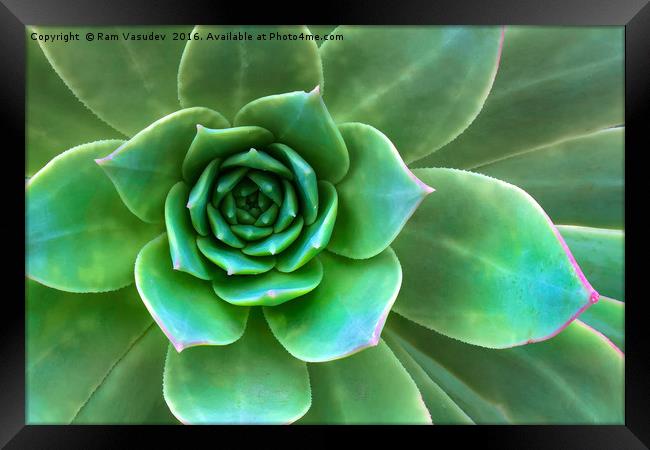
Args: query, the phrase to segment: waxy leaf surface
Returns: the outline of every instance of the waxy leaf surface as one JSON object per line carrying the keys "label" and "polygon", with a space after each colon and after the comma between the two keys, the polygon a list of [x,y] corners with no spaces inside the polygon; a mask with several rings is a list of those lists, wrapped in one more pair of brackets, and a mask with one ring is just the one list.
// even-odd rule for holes
{"label": "waxy leaf surface", "polygon": [[318,286],[323,276],[323,268],[317,256],[300,269],[288,274],[274,270],[254,276],[240,276],[228,275],[222,271],[215,271],[213,278],[214,291],[224,300],[235,305],[254,305],[273,306],[281,304],[306,294]]}
{"label": "waxy leaf surface", "polygon": [[625,261],[624,257],[625,237],[624,232],[620,230],[615,230],[559,225],[558,229],[587,277],[597,290],[603,295],[624,301]]}
{"label": "waxy leaf surface", "polygon": [[[298,90],[310,90],[323,82],[320,59],[316,42],[307,39],[297,40],[285,40],[272,38],[270,33],[281,34],[311,34],[306,26],[197,26],[191,33],[198,33],[202,40],[189,40],[181,60],[178,76],[178,85],[179,97],[183,106],[205,106],[218,110],[231,120],[242,106],[260,97]],[[231,41],[215,37],[228,34],[243,33],[252,35],[252,40]],[[267,36],[263,42],[257,38],[263,34]]]}
{"label": "waxy leaf surface", "polygon": [[380,342],[378,346],[341,360],[308,365],[312,389],[312,406],[300,423],[311,424],[431,424],[430,416],[414,382],[385,343]]}
{"label": "waxy leaf surface", "polygon": [[259,98],[244,106],[236,115],[234,121],[234,126],[253,125],[262,127],[272,132],[278,142],[285,144],[294,150],[313,168],[319,179],[326,180],[335,183],[341,180],[347,172],[349,165],[349,158],[344,141],[325,105],[318,88],[308,92],[299,91]]}
{"label": "waxy leaf surface", "polygon": [[[252,147],[263,147],[273,142],[274,136],[269,131],[262,128],[253,126],[213,129],[199,126],[189,149],[185,155],[182,168],[183,176],[188,183],[194,183],[209,162],[215,159],[223,159],[239,151],[245,151]],[[238,171],[228,172],[234,174],[245,174],[245,169]],[[233,183],[232,187],[238,181],[237,177],[229,178]]]}
{"label": "waxy leaf surface", "polygon": [[76,292],[100,292],[121,288],[133,282],[133,264],[139,250],[143,245],[161,232],[161,227],[143,223],[125,207],[111,182],[93,160],[118,147],[123,141],[110,140],[81,145],[69,150],[55,158],[28,181],[26,191],[26,252],[27,276],[55,289]]}
{"label": "waxy leaf surface", "polygon": [[624,51],[624,30],[620,27],[553,27],[507,26],[502,57],[494,84],[482,110],[474,122],[456,139],[440,150],[415,163],[414,167],[444,167],[471,168],[531,149],[623,123]]}
{"label": "waxy leaf surface", "polygon": [[386,343],[416,384],[424,402],[431,416],[433,424],[443,425],[446,424],[474,424],[470,417],[451,399],[439,385],[434,382],[424,370],[403,347],[401,347],[388,331],[382,334],[382,340]]}
{"label": "waxy leaf surface", "polygon": [[97,161],[113,182],[123,201],[130,210],[141,219],[147,222],[159,222],[163,220],[165,199],[172,186],[182,179],[181,172],[182,163],[196,133],[197,124],[213,128],[228,127],[228,122],[217,112],[204,108],[191,108],[175,112],[157,121],[144,129],[112,153],[103,157]]}
{"label": "waxy leaf surface", "polygon": [[415,169],[414,174],[426,184],[436,187],[436,192],[427,197],[392,245],[404,269],[404,282],[394,310],[417,323],[459,340],[487,347],[502,348],[550,338],[598,298],[568,251],[558,232],[540,207],[523,191],[504,182],[481,175],[454,169]]}
{"label": "waxy leaf surface", "polygon": [[600,131],[504,158],[496,162],[478,167],[472,170],[509,182],[523,189],[536,199],[547,212],[555,223],[610,228],[623,228],[624,216],[624,129],[620,127]]}
{"label": "waxy leaf surface", "polygon": [[344,180],[337,184],[336,188],[339,198],[339,206],[336,218],[337,222],[327,250],[350,258],[361,259],[372,257],[388,247],[424,198],[432,189],[419,181],[406,166],[391,141],[379,131],[370,126],[358,123],[351,123],[338,126],[350,153],[350,168]]}
{"label": "waxy leaf surface", "polygon": [[170,345],[164,373],[164,396],[173,414],[183,423],[204,424],[281,424],[294,422],[309,409],[311,402],[309,377],[305,363],[290,356],[273,337],[259,312],[252,313],[244,336],[236,343],[226,346],[202,346],[189,349],[179,354]]}
{"label": "waxy leaf surface", "polygon": [[352,260],[327,252],[320,253],[319,258],[323,265],[323,278],[318,287],[308,294],[291,302],[270,308],[263,308],[270,327],[276,337],[289,352],[297,358],[311,362],[325,361],[342,358],[370,346],[377,345],[384,323],[399,290],[402,276],[399,263],[392,249],[387,249],[375,257],[365,260]]}
{"label": "waxy leaf surface", "polygon": [[601,297],[597,303],[586,311],[580,316],[580,320],[602,334],[607,338],[622,351],[625,351],[625,305],[623,302],[605,297]]}
{"label": "waxy leaf surface", "polygon": [[189,211],[186,207],[186,200],[189,194],[189,189],[181,180],[170,190],[165,203],[165,223],[169,245],[169,257],[174,269],[185,272],[195,277],[205,280],[211,280],[211,269],[208,261],[199,250],[196,240],[196,232],[192,224]]}
{"label": "waxy leaf surface", "polygon": [[26,165],[26,176],[32,176],[56,155],[79,144],[108,139],[123,139],[125,136],[101,120],[76,98],[50,65],[37,41],[31,39],[29,29],[26,44],[27,55],[26,76]]}
{"label": "waxy leaf surface", "polygon": [[177,423],[167,408],[162,395],[162,373],[168,340],[158,330],[140,301],[134,286],[112,292],[99,294],[72,294],[48,288],[33,281],[27,281],[26,330],[26,421],[30,424],[111,423]]}
{"label": "waxy leaf surface", "polygon": [[329,40],[320,47],[326,84],[324,92],[326,103],[337,123],[357,121],[371,125],[385,133],[396,146],[407,163],[423,157],[446,144],[460,134],[477,116],[490,90],[497,69],[503,36],[502,27],[375,27],[339,26],[332,34],[345,36],[342,41]]}
{"label": "waxy leaf surface", "polygon": [[[60,33],[78,33],[82,38],[66,42],[62,40],[38,41],[57,72],[77,97],[102,119],[127,136],[131,136],[158,119],[179,109],[176,85],[178,65],[185,44],[184,40],[172,40],[173,33],[187,33],[191,29],[185,26],[170,26],[166,27],[74,27],[35,27],[36,32],[52,35]],[[133,40],[138,35],[148,35],[152,34],[166,35],[164,40]],[[84,38],[90,32],[95,39],[91,41]]]}
{"label": "waxy leaf surface", "polygon": [[546,341],[508,349],[491,349],[470,345],[446,337],[393,314],[387,324],[385,333],[405,349],[434,382],[476,423],[491,424],[622,424],[624,400],[624,362],[621,352],[598,333],[578,320],[570,324],[562,333]]}
{"label": "waxy leaf surface", "polygon": [[211,283],[173,269],[169,255],[169,247],[166,235],[163,234],[146,245],[140,252],[135,264],[135,278],[138,291],[143,302],[160,328],[179,352],[188,347],[199,345],[225,345],[230,344],[240,338],[244,331],[248,315],[248,308],[237,308],[225,302],[216,295],[212,289]]}

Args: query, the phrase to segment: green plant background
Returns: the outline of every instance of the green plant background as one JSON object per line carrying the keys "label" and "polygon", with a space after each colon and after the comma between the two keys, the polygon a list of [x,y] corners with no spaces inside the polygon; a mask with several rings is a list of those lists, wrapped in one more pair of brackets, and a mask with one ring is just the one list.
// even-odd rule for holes
{"label": "green plant background", "polygon": [[[343,34],[343,41],[279,43],[263,47],[169,41],[163,43],[39,43],[27,37],[27,274],[27,423],[179,423],[163,397],[163,371],[169,393],[215,409],[214,422],[232,421],[232,416],[219,416],[240,396],[251,396],[261,388],[296,393],[287,403],[307,406],[296,423],[623,423],[624,202],[623,29],[614,27],[396,27],[282,27],[282,31]],[[159,225],[143,225],[117,197],[111,182],[97,166],[82,170],[74,158],[102,158],[155,120],[188,106],[213,108],[232,122],[239,108],[258,97],[298,90],[310,91],[317,83],[333,121],[366,123],[386,134],[418,178],[434,189],[391,244],[403,277],[399,294],[377,345],[337,361],[303,363],[292,357],[269,332],[261,313],[252,313],[247,328],[261,330],[230,345],[205,364],[210,346],[186,352],[197,364],[242,381],[229,389],[232,396],[212,395],[214,380],[200,373],[188,372],[142,303],[133,283],[133,264],[141,248],[165,229]],[[39,249],[59,231],[84,222],[104,238],[91,246],[111,273],[84,273],[84,244],[74,236],[56,236],[56,245],[74,250],[55,260]],[[340,282],[322,288],[355,290],[360,278],[366,288],[389,275],[378,262],[376,270],[351,264],[343,271],[333,255],[326,258],[325,270]],[[556,335],[558,320],[567,321],[589,296],[551,231],[546,213],[556,226],[583,272],[602,298]],[[377,201],[372,192],[391,192],[390,172],[363,185],[344,179],[336,188],[351,199],[365,186],[371,194],[355,200],[359,206]],[[327,351],[327,323],[314,322],[314,333],[296,344],[303,355]],[[350,224],[333,237],[332,250],[366,259],[370,243],[348,248]],[[238,415],[241,422],[287,422],[281,403],[261,416]],[[380,223],[398,213],[358,206],[364,218]],[[111,193],[101,197],[79,195],[74,183],[97,186]],[[38,173],[55,156],[82,143],[84,149]],[[369,153],[357,166],[379,170],[386,167]],[[323,161],[321,169],[334,179],[345,173],[340,166]],[[194,32],[193,27],[158,27],[158,32]],[[71,30],[35,26],[34,31],[52,33]],[[386,238],[367,230],[369,243]],[[57,201],[66,214],[55,211],[44,215]],[[303,367],[308,369],[308,386],[301,385]],[[357,224],[352,213],[339,220]],[[280,314],[297,314],[289,304]],[[222,33],[229,27],[206,27]],[[264,315],[272,326],[274,312]]]}

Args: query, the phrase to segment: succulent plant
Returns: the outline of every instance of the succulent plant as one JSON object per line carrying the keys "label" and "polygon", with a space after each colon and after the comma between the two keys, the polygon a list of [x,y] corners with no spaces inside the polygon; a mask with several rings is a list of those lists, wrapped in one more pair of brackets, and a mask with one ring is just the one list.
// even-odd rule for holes
{"label": "succulent plant", "polygon": [[27,419],[29,423],[598,423],[623,423],[623,65],[623,31],[619,28],[460,27],[199,27],[122,28],[29,28],[28,33],[26,220],[27,260]]}

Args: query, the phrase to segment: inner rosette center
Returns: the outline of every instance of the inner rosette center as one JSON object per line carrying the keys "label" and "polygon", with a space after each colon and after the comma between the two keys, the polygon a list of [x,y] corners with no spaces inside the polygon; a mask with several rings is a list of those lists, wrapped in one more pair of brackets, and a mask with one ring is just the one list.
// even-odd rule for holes
{"label": "inner rosette center", "polygon": [[331,183],[318,180],[315,171],[293,148],[280,143],[259,143],[232,149],[232,128],[228,137],[223,131],[200,127],[187,154],[183,169],[185,182],[179,182],[169,193],[166,204],[166,221],[173,268],[212,282],[215,292],[225,300],[233,304],[274,306],[305,294],[315,288],[322,278],[323,270],[317,256],[328,244],[335,222],[338,204],[337,193]]}

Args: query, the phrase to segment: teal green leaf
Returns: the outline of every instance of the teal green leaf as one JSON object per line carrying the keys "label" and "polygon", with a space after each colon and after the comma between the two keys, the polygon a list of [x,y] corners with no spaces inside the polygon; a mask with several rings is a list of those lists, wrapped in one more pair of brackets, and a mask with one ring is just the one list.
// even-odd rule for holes
{"label": "teal green leaf", "polygon": [[282,201],[282,190],[278,179],[273,176],[267,174],[267,173],[255,170],[252,170],[247,173],[247,178],[252,181],[258,186],[260,191],[269,197],[276,204],[280,205]]}
{"label": "teal green leaf", "polygon": [[227,247],[207,237],[197,237],[197,243],[198,247],[205,257],[225,271],[229,275],[255,275],[267,272],[273,268],[275,264],[275,259],[273,256],[259,257],[252,257],[244,254],[238,249]]}
{"label": "teal green leaf", "polygon": [[[297,216],[298,212],[298,202],[295,190],[291,184],[285,180],[283,180],[283,197],[280,210],[274,226],[274,232],[279,233],[283,232],[290,225]],[[302,214],[301,216],[304,221],[304,217]]]}
{"label": "teal green leaf", "polygon": [[384,332],[393,341],[397,341],[437,385],[477,424],[622,424],[624,419],[624,362],[622,353],[598,333],[577,319],[557,336],[546,341],[507,349],[489,349],[463,343],[419,326],[393,313]]}
{"label": "teal green leaf", "polygon": [[385,343],[381,342],[377,347],[368,349],[354,356],[335,361],[308,365],[312,389],[312,406],[309,411],[299,423],[312,424],[431,424],[431,419],[416,385]]}
{"label": "teal green leaf", "polygon": [[207,209],[208,219],[214,236],[221,241],[235,248],[243,248],[246,244],[237,237],[231,230],[230,226],[223,217],[220,211],[216,209],[210,204],[208,204]]}
{"label": "teal green leaf", "polygon": [[443,166],[448,167],[471,168],[542,146],[583,135],[624,123],[623,101],[624,97],[624,29],[620,27],[549,27],[507,26],[501,61],[493,87],[478,117],[463,134],[445,147],[416,163],[417,167]]}
{"label": "teal green leaf", "polygon": [[273,306],[281,304],[306,294],[316,288],[323,278],[323,268],[318,258],[314,258],[308,264],[289,274],[284,273],[274,270],[255,276],[230,276],[221,271],[216,271],[213,278],[213,287],[218,296],[226,301],[235,305],[254,306],[254,305]]}
{"label": "teal green leaf", "polygon": [[266,152],[260,151],[254,148],[251,148],[246,152],[239,153],[230,157],[223,161],[222,166],[223,169],[236,166],[240,166],[272,172],[289,180],[294,179],[291,171],[281,163],[267,154]]}
{"label": "teal green leaf", "polygon": [[200,345],[227,345],[237,340],[243,335],[248,315],[248,308],[237,308],[223,301],[215,295],[210,283],[173,269],[170,263],[167,237],[163,234],[146,245],[140,252],[135,264],[135,280],[140,297],[154,319],[178,352],[190,347]]}
{"label": "teal green leaf", "polygon": [[597,303],[587,310],[580,316],[580,320],[604,335],[608,339],[621,350],[625,352],[625,303],[605,297],[601,297]]}
{"label": "teal green leaf", "polygon": [[415,169],[414,174],[426,184],[436,187],[436,192],[426,198],[392,245],[404,268],[404,283],[394,310],[417,323],[459,340],[486,347],[503,348],[546,339],[553,336],[577,315],[599,298],[571,255],[557,230],[541,208],[528,194],[516,187],[490,177],[454,169]]}
{"label": "teal green leaf", "polygon": [[222,203],[221,201],[220,209],[224,216],[226,221],[230,224],[237,224],[237,209],[235,205],[235,201],[232,192],[228,192],[224,197]]}
{"label": "teal green leaf", "polygon": [[[258,240],[271,235],[273,231],[273,227],[261,227],[253,225],[245,225],[239,224],[237,225],[232,225],[231,230],[238,236],[243,239],[247,241],[253,241]],[[244,221],[240,220],[240,223]]]}
{"label": "teal green leaf", "polygon": [[140,301],[135,288],[131,287],[108,293],[94,294],[72,294],[49,288],[28,280],[26,302],[26,419],[29,424],[109,423],[176,423],[165,404],[162,394],[162,376],[167,340],[158,330]]}
{"label": "teal green leaf", "polygon": [[115,185],[124,203],[133,213],[146,222],[160,222],[163,218],[165,198],[172,186],[182,179],[181,172],[182,163],[196,133],[197,124],[217,128],[227,127],[228,123],[219,113],[203,108],[190,108],[173,113],[155,122],[140,132],[112,153],[97,161]]}
{"label": "teal green leaf", "polygon": [[393,251],[389,248],[375,257],[365,260],[352,260],[327,252],[320,253],[319,258],[323,266],[323,279],[315,290],[297,300],[271,308],[264,308],[265,315],[273,333],[286,349],[295,357],[308,362],[317,362],[338,359],[360,351],[367,347],[377,345],[385,321],[399,291],[402,278],[401,267]]}
{"label": "teal green leaf", "polygon": [[29,277],[50,287],[71,292],[98,292],[118,289],[133,282],[133,266],[137,253],[142,246],[162,231],[160,226],[144,224],[125,207],[111,182],[93,160],[118,147],[124,141],[110,140],[85,144],[71,149],[56,157],[26,183],[26,272]]}
{"label": "teal green leaf", "polygon": [[[310,35],[309,29],[304,26],[196,26],[193,31],[203,39],[189,41],[182,56],[178,76],[178,93],[183,106],[206,106],[223,112],[230,120],[242,106],[260,97],[298,90],[309,90],[323,83],[321,64],[316,43],[308,39],[286,40],[271,37],[271,33],[278,35],[296,34]],[[234,42],[222,38],[217,40],[216,36],[228,35],[226,33],[246,33],[252,36],[252,40],[241,40]],[[262,35],[266,36],[266,40],[261,40]]]}
{"label": "teal green leaf", "polygon": [[272,204],[267,210],[260,214],[256,221],[253,225],[260,226],[266,226],[273,225],[277,217],[279,212],[279,208],[277,204]]}
{"label": "teal green leaf", "polygon": [[273,133],[277,141],[285,144],[297,152],[313,169],[320,179],[336,183],[344,177],[349,167],[349,158],[345,144],[321,97],[320,91],[317,87],[309,93],[300,91],[260,98],[244,106],[237,114],[234,120],[234,125],[238,126],[247,125],[255,125],[263,127]]}
{"label": "teal green leaf", "polygon": [[279,255],[278,260],[277,269],[283,272],[291,272],[299,268],[308,262],[312,258],[324,250],[328,245],[336,220],[338,205],[338,196],[335,188],[329,182],[323,181],[319,181],[319,189],[320,209],[316,221],[310,225],[305,227],[302,233],[292,245]]}
{"label": "teal green leaf", "polygon": [[562,235],[588,279],[601,294],[624,301],[624,285],[625,263],[624,253],[625,241],[624,231],[592,228],[574,226],[558,225],[558,229]]}
{"label": "teal green leaf", "polygon": [[496,162],[478,167],[472,170],[515,184],[533,196],[548,213],[555,223],[561,223],[594,227],[623,228],[624,218],[624,128],[620,127],[600,131],[510,156]]}
{"label": "teal green leaf", "polygon": [[349,258],[362,259],[369,258],[383,251],[397,236],[406,222],[426,196],[434,190],[430,187],[425,185],[406,167],[399,154],[388,138],[379,131],[368,125],[357,123],[339,125],[339,129],[346,143],[350,156],[350,168],[347,175],[336,187],[339,198],[339,205],[336,224],[327,250]]}
{"label": "teal green leaf", "polygon": [[455,26],[393,27],[339,26],[332,34],[345,37],[342,41],[331,40],[324,43],[320,49],[326,83],[325,100],[336,122],[362,122],[381,130],[395,143],[405,161],[409,163],[424,156],[448,143],[461,133],[474,119],[480,111],[493,83],[497,68],[503,40],[502,27]]}
{"label": "teal green leaf", "polygon": [[[196,134],[183,160],[182,171],[184,179],[189,183],[194,183],[208,163],[214,159],[222,159],[240,151],[245,151],[253,147],[264,147],[274,141],[274,136],[269,131],[262,128],[253,126],[243,127],[235,127],[223,129],[212,129],[201,126],[197,126]],[[242,175],[237,178],[237,174],[245,174],[246,170],[242,169],[241,171],[233,171],[232,178],[228,179],[235,185]]]}
{"label": "teal green leaf", "polygon": [[165,205],[165,222],[169,244],[169,256],[173,269],[181,271],[204,280],[211,280],[209,264],[197,247],[196,240],[196,232],[192,225],[189,210],[185,207],[190,189],[180,180],[169,192]]}
{"label": "teal green leaf", "polygon": [[249,169],[244,167],[240,167],[220,174],[219,178],[213,192],[212,202],[215,207],[218,206],[221,201],[244,177],[247,173]]}
{"label": "teal green leaf", "polygon": [[304,415],[311,405],[309,377],[305,363],[290,356],[272,336],[260,314],[254,311],[250,319],[244,336],[236,343],[226,346],[205,346],[188,349],[179,354],[170,345],[164,373],[164,396],[173,414],[183,423],[202,424],[271,424],[290,423]]}
{"label": "teal green leaf", "polygon": [[209,202],[214,181],[219,171],[219,160],[214,160],[208,164],[199,178],[190,191],[187,207],[189,209],[191,220],[195,230],[202,235],[208,235],[210,230],[208,222],[207,209],[208,202]]}
{"label": "teal green leaf", "polygon": [[293,243],[298,237],[303,227],[304,222],[302,217],[298,217],[294,223],[287,229],[281,232],[274,234],[263,240],[256,242],[251,242],[242,249],[242,252],[247,255],[256,256],[275,255],[281,253]]}
{"label": "teal green leaf", "polygon": [[470,417],[447,395],[443,389],[430,378],[426,371],[420,367],[410,354],[403,349],[387,330],[383,335],[382,338],[389,347],[416,384],[422,396],[424,402],[431,416],[433,424],[443,425],[474,424]]}
{"label": "teal green leaf", "polygon": [[108,139],[123,139],[123,135],[99,119],[75,97],[51,66],[37,42],[29,37],[32,31],[28,29],[26,44],[27,57],[26,78],[26,176],[32,176],[46,164],[50,159],[68,149],[79,144]]}
{"label": "teal green leaf", "polygon": [[[36,27],[37,32],[50,34],[75,32],[84,37],[88,32],[93,33],[95,40],[60,41],[39,42],[53,67],[77,97],[102,119],[127,136],[131,136],[151,123],[179,109],[176,86],[177,71],[185,40],[172,40],[172,32],[185,33],[191,31],[185,26],[149,27],[74,27],[63,27]],[[152,34],[166,35],[164,40],[133,40],[134,36]],[[117,39],[104,39],[115,34]]]}
{"label": "teal green leaf", "polygon": [[[268,150],[274,155],[279,158],[291,168],[295,177],[295,185],[297,189],[303,218],[304,218],[306,225],[310,225],[315,221],[318,210],[318,190],[316,174],[312,168],[299,154],[289,147],[280,143],[275,143],[270,146]],[[288,211],[293,211],[295,204],[295,199],[290,195],[286,197],[287,193],[285,192],[285,201],[289,200],[291,202]],[[286,191],[288,184],[283,182]]]}

